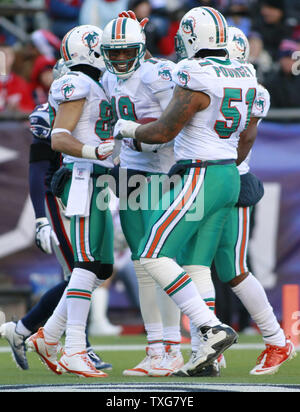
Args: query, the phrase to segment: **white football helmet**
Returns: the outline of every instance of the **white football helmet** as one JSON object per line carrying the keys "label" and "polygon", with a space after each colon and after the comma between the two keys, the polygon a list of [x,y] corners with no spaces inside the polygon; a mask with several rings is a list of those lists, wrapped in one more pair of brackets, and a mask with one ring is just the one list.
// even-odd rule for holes
{"label": "white football helmet", "polygon": [[214,50],[225,49],[227,48],[228,34],[228,25],[223,15],[212,7],[197,7],[192,9],[183,16],[180,23],[179,29],[175,37],[175,48],[179,59],[190,58],[194,56],[198,52],[203,49]]}
{"label": "white football helmet", "polygon": [[[103,31],[101,50],[102,54],[107,70],[112,73],[123,79],[129,78],[133,73],[133,72],[139,68],[144,59],[146,48],[145,44],[146,40],[144,31],[139,22],[130,18],[120,17],[113,20],[107,24]],[[135,56],[126,60],[116,60],[111,59],[110,52],[119,50],[117,49],[136,49]],[[127,64],[123,71],[118,70],[118,64]]]}
{"label": "white football helmet", "polygon": [[232,59],[236,59],[242,61],[248,61],[250,51],[249,42],[246,36],[243,31],[238,28],[233,26],[229,26],[228,45],[227,49],[229,54],[229,58]]}
{"label": "white football helmet", "polygon": [[71,67],[75,65],[83,64],[91,66],[103,71],[105,70],[105,65],[100,50],[101,42],[103,31],[97,27],[92,25],[80,25],[82,26],[77,26],[69,31],[64,37],[61,44],[61,56],[64,60],[67,67]]}

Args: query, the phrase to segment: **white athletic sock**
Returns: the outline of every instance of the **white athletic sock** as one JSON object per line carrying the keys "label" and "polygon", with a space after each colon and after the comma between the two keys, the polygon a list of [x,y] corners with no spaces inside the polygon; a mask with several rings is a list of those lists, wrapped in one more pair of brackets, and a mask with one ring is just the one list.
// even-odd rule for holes
{"label": "white athletic sock", "polygon": [[65,331],[66,327],[67,317],[67,309],[66,294],[66,290],[65,290],[56,308],[51,316],[45,324],[43,330],[44,328],[44,335],[46,342],[53,343],[57,343]]}
{"label": "white athletic sock", "polygon": [[233,291],[241,301],[260,330],[266,344],[267,343],[278,346],[285,346],[286,340],[284,333],[279,324],[275,316],[264,289],[258,280],[250,273],[240,284],[232,288]]}
{"label": "white athletic sock", "polygon": [[93,272],[79,268],[74,268],[70,281],[66,291],[67,309],[67,318],[66,337],[65,350],[68,355],[84,351],[86,349],[85,328],[86,330],[87,319],[90,307],[92,291],[94,290],[96,276]]}
{"label": "white athletic sock", "polygon": [[156,289],[156,283],[153,278],[149,275],[145,269],[140,263],[139,261],[133,261],[138,283],[139,293],[140,308],[147,336],[148,345],[157,345],[155,346],[163,345],[163,329],[161,313],[160,313],[158,305]]}
{"label": "white athletic sock", "polygon": [[176,262],[169,258],[164,257],[162,258],[150,259],[142,258],[141,261],[147,271],[153,278],[175,302],[182,312],[186,314],[197,327],[206,325],[209,326],[213,326],[221,324],[212,311],[210,311],[199,294],[195,285],[190,278]]}
{"label": "white athletic sock", "polygon": [[[209,267],[198,265],[186,265],[182,267],[189,275],[192,279],[196,286],[198,291],[202,298],[205,302],[209,309],[215,312],[215,290],[213,282],[211,276],[211,271]],[[192,351],[197,351],[201,342],[199,334],[196,327],[190,322],[191,347]]]}
{"label": "white athletic sock", "polygon": [[160,323],[149,323],[144,325],[145,327],[147,338],[147,344],[153,348],[159,348],[163,349],[163,335],[162,324]]}
{"label": "white athletic sock", "polygon": [[180,347],[181,339],[181,332],[180,325],[181,313],[178,307],[174,302],[165,292],[158,284],[156,284],[157,298],[158,304],[162,318],[163,330],[163,337],[164,345],[171,345]]}

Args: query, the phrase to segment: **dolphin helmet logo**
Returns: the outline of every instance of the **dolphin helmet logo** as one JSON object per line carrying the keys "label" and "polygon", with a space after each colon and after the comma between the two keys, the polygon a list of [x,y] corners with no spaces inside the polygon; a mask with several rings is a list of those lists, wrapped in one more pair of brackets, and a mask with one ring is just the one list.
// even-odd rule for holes
{"label": "dolphin helmet logo", "polygon": [[181,25],[184,32],[184,33],[189,34],[193,37],[197,37],[194,31],[195,25],[195,21],[194,17],[190,16],[191,17],[188,17],[183,21]]}
{"label": "dolphin helmet logo", "polygon": [[83,42],[85,46],[89,48],[89,54],[93,54],[92,53],[97,45],[100,43],[99,34],[94,31],[92,32],[87,32],[83,34],[82,39]]}
{"label": "dolphin helmet logo", "polygon": [[245,57],[246,51],[246,44],[244,40],[241,36],[234,35],[233,40],[233,42],[235,42],[237,48],[243,55],[243,57]]}

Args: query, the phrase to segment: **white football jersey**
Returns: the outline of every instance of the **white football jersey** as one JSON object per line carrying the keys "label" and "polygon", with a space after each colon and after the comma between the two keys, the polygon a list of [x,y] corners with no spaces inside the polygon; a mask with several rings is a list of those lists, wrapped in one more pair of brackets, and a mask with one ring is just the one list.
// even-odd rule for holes
{"label": "white football jersey", "polygon": [[[175,66],[173,62],[153,58],[145,61],[127,80],[118,79],[117,76],[106,71],[102,79],[103,86],[110,100],[113,112],[116,114],[116,118],[135,121],[146,118],[159,118],[172,96],[174,87],[172,80],[171,72]],[[123,139],[120,154],[120,163],[121,167],[155,173],[159,172],[166,173],[175,162],[174,157],[173,142],[160,148],[154,152],[138,152],[130,147],[128,139]]]}
{"label": "white football jersey", "polygon": [[[263,86],[259,84],[257,88],[257,93],[255,101],[252,110],[251,117],[255,117],[260,118],[259,122],[264,118],[266,117],[270,108],[270,95],[267,89],[263,87]],[[240,175],[242,175],[248,173],[250,169],[249,162],[250,162],[251,154],[252,150],[251,150],[246,158],[238,167],[238,168]]]}
{"label": "white football jersey", "polygon": [[230,60],[222,58],[209,58],[202,59],[195,58],[183,60],[177,64],[172,76],[175,83],[182,87],[207,94],[210,98],[210,104],[205,110],[197,112],[190,121],[181,131],[175,139],[175,155],[176,161],[181,160],[194,159],[207,160],[236,159],[239,135],[245,128],[249,122],[257,86],[256,73],[254,68],[251,64],[241,63],[236,60]]}
{"label": "white football jersey", "polygon": [[[50,115],[53,124],[53,120],[60,104],[65,102],[78,100],[84,98],[86,99],[81,117],[75,128],[72,132],[73,136],[82,143],[97,147],[101,142],[111,136],[111,126],[112,114],[110,105],[101,84],[97,82],[82,72],[75,72],[69,72],[60,78],[54,81],[51,86],[49,95]],[[88,160],[104,167],[113,167],[113,162],[111,156],[104,161],[96,160]],[[64,163],[86,161],[86,159],[78,158],[64,154]]]}

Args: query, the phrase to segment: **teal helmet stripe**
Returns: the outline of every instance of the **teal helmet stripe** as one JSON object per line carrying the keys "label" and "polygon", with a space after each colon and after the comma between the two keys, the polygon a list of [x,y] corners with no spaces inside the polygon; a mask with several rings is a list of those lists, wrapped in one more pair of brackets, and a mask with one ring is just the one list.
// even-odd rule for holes
{"label": "teal helmet stripe", "polygon": [[218,22],[215,16],[208,8],[204,7],[202,8],[209,13],[212,17],[215,23],[216,27],[216,42],[217,44],[220,43],[220,31]]}
{"label": "teal helmet stripe", "polygon": [[114,40],[115,39],[116,25],[116,18],[113,22],[112,27],[112,39]]}
{"label": "teal helmet stripe", "polygon": [[124,18],[122,24],[122,38],[125,39],[126,30],[127,18]]}

